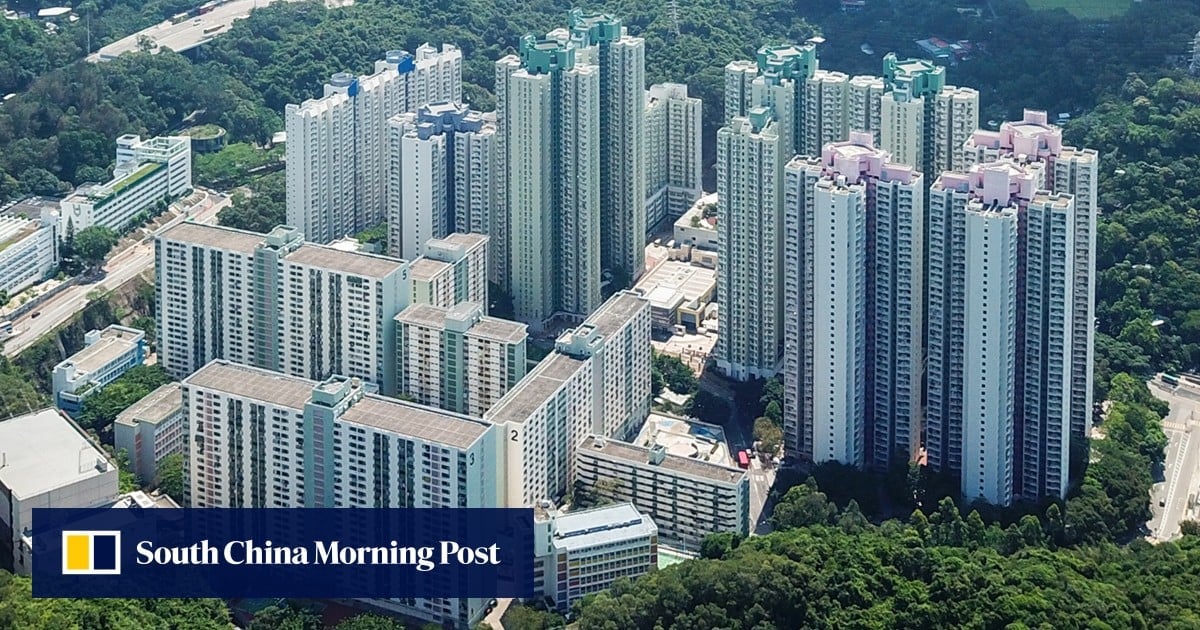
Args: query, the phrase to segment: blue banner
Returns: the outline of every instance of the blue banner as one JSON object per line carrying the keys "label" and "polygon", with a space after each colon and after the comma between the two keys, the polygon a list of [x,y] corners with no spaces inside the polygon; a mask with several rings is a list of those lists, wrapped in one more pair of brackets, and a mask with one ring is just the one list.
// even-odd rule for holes
{"label": "blue banner", "polygon": [[392,598],[489,598],[533,596],[533,511],[528,509],[98,509],[33,509],[33,597]]}

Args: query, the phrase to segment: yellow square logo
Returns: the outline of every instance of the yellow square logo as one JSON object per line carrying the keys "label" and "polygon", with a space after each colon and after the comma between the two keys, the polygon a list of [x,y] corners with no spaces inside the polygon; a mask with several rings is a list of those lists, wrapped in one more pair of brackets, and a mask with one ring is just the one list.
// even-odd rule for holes
{"label": "yellow square logo", "polygon": [[62,574],[67,575],[120,575],[120,531],[62,531]]}

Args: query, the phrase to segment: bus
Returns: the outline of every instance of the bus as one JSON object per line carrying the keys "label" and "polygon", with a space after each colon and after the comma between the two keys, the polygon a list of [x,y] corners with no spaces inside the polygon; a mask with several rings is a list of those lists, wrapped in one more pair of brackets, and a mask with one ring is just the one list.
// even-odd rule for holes
{"label": "bus", "polygon": [[1162,376],[1162,380],[1163,382],[1176,387],[1179,383],[1179,378],[1173,375],[1164,373]]}
{"label": "bus", "polygon": [[744,469],[749,469],[750,461],[746,450],[742,450],[738,452],[738,466]]}
{"label": "bus", "polygon": [[0,339],[7,338],[13,334],[13,321],[4,321],[0,323]]}

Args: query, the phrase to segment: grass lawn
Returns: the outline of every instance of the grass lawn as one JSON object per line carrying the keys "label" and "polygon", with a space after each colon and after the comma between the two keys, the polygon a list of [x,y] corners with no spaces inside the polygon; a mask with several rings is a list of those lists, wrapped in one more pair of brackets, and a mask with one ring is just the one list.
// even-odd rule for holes
{"label": "grass lawn", "polygon": [[1062,8],[1081,19],[1107,19],[1124,13],[1132,4],[1134,0],[1025,0],[1032,9],[1051,9]]}

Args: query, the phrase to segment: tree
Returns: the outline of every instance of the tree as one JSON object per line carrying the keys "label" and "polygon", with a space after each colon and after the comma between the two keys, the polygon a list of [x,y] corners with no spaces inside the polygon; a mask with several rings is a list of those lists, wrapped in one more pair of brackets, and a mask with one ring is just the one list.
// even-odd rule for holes
{"label": "tree", "polygon": [[135,366],[98,392],[85,396],[77,421],[85,428],[100,431],[106,429],[120,413],[162,385],[171,381],[162,366]]}
{"label": "tree", "polygon": [[652,359],[652,379],[655,372],[660,376],[664,384],[674,392],[683,395],[689,395],[695,393],[699,387],[699,383],[691,369],[676,356],[663,354],[655,352]]}
{"label": "tree", "polygon": [[311,611],[291,604],[287,604],[283,606],[270,606],[256,613],[246,630],[323,630],[321,621],[318,615]]}
{"label": "tree", "polygon": [[740,545],[743,539],[740,535],[730,532],[720,532],[706,536],[702,542],[700,552],[700,557],[708,559],[721,559]]}
{"label": "tree", "polygon": [[1180,523],[1181,535],[1188,536],[1200,537],[1200,521],[1192,520],[1187,520]]}
{"label": "tree", "polygon": [[512,605],[505,612],[502,619],[502,625],[506,628],[516,628],[532,630],[549,630],[565,626],[565,620],[558,614],[533,608],[525,605]]}
{"label": "tree", "polygon": [[807,485],[802,484],[790,488],[776,506],[770,521],[775,527],[781,529],[801,527],[831,523],[837,512],[836,506],[828,500],[825,494]]}
{"label": "tree", "polygon": [[774,422],[765,416],[755,419],[753,431],[754,439],[759,442],[759,449],[769,455],[773,456],[777,454],[784,438],[782,429]]}
{"label": "tree", "polygon": [[106,257],[119,240],[118,236],[111,228],[96,225],[85,228],[74,235],[73,243],[75,252],[84,263],[91,267],[97,267],[103,264]]}
{"label": "tree", "polygon": [[370,613],[357,615],[346,619],[337,624],[336,630],[405,630],[405,625],[401,622],[397,620],[382,616]]}
{"label": "tree", "polygon": [[686,410],[689,415],[711,424],[726,424],[729,420],[730,408],[726,401],[707,389],[700,389],[689,399]]}
{"label": "tree", "polygon": [[164,457],[158,464],[158,474],[157,485],[158,489],[182,505],[185,491],[183,464],[183,456],[177,452]]}

